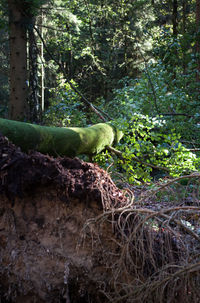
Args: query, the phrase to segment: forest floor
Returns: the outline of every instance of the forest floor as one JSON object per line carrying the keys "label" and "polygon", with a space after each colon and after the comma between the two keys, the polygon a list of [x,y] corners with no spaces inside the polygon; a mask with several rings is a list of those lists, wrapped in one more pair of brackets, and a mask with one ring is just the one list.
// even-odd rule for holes
{"label": "forest floor", "polygon": [[0,135],[0,192],[1,196],[0,209],[0,298],[1,302],[65,302],[69,303],[144,302],[182,302],[200,302],[200,223],[199,179],[196,175],[190,176],[185,184],[185,178],[169,179],[140,187],[123,184],[124,189],[119,189],[112,180],[109,174],[95,164],[83,162],[77,158],[54,158],[34,151],[26,154],[4,137]]}

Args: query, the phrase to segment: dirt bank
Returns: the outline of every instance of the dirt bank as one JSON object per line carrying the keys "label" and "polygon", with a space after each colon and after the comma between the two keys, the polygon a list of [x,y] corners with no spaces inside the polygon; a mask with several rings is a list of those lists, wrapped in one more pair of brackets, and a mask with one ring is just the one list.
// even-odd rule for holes
{"label": "dirt bank", "polygon": [[[35,152],[28,154],[22,153],[19,148],[10,143],[5,137],[0,136],[0,168],[1,172],[0,181],[0,192],[1,196],[0,209],[0,253],[1,265],[0,269],[1,289],[1,298],[17,302],[92,302],[92,296],[96,298],[96,302],[104,302],[103,296],[98,290],[104,288],[101,283],[109,284],[109,276],[105,266],[104,255],[109,255],[109,250],[111,246],[112,229],[110,223],[104,224],[101,231],[94,226],[92,231],[83,227],[87,220],[101,214],[103,210],[119,205],[124,205],[128,200],[114,184],[107,173],[94,164],[82,162],[78,159],[60,158],[55,159],[51,157]],[[101,241],[99,237],[101,233]]]}

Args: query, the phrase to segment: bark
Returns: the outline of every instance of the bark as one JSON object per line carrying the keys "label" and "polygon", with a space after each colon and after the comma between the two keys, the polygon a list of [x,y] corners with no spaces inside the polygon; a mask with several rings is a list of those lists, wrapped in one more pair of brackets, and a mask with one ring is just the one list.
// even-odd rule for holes
{"label": "bark", "polygon": [[[45,79],[44,58],[44,47],[42,41],[41,41],[39,46],[39,50],[40,68],[39,66],[40,71],[40,75],[39,79],[40,85],[39,84],[40,90],[40,105],[42,114],[44,112],[45,104]],[[44,16],[43,11],[42,8],[38,17],[38,25],[40,28],[40,34],[43,40],[44,36],[44,30],[43,26],[45,15]]]}
{"label": "bark", "polygon": [[26,109],[27,91],[27,44],[26,29],[23,23],[23,15],[21,10],[19,10],[14,0],[8,0],[9,13],[10,33],[10,89],[9,112],[9,117],[16,120],[21,119],[25,116]]}
{"label": "bark", "polygon": [[[177,0],[173,0],[173,6],[172,19],[173,29],[173,33],[174,41],[177,42],[176,40],[177,38],[178,33],[177,29],[178,25],[177,20],[178,22],[178,4]],[[177,48],[175,45],[174,54],[175,59],[176,57],[174,64],[173,78],[176,79],[176,70],[175,68],[178,63],[178,53]]]}
{"label": "bark", "polygon": [[188,11],[187,13],[188,7],[188,5],[187,0],[182,0],[182,33],[185,34],[186,34],[186,27],[187,17]]}
{"label": "bark", "polygon": [[197,63],[197,73],[196,78],[197,82],[200,82],[200,41],[199,43],[200,35],[200,0],[196,0],[196,37],[197,35],[196,42],[196,47]]}
{"label": "bark", "polygon": [[28,29],[29,47],[29,99],[30,117],[30,121],[33,122],[37,122],[37,124],[40,120],[40,112],[39,95],[38,74],[38,64],[37,60],[38,56],[38,52],[37,48],[35,35],[34,32],[33,27],[35,23],[35,19],[36,18],[32,17],[32,24],[29,30]]}
{"label": "bark", "polygon": [[[185,37],[186,31],[186,19],[187,17],[186,12],[187,0],[182,0],[182,14],[183,18],[182,25],[182,32]],[[183,48],[183,73],[186,74],[186,56],[185,52],[186,54],[186,48],[187,50],[186,44]]]}
{"label": "bark", "polygon": [[21,122],[4,119],[0,119],[0,132],[16,145],[20,147],[23,151],[34,150],[55,156],[59,155],[73,157],[82,154],[92,155],[101,152],[106,146],[110,146],[116,142],[118,142],[122,136],[121,132],[116,130],[108,123],[101,123],[85,128],[63,128],[42,126]]}
{"label": "bark", "polygon": [[173,11],[172,16],[173,30],[173,34],[176,39],[177,36],[178,31],[177,33],[177,27],[178,23],[177,25],[178,13],[178,4],[177,0],[173,0]]}

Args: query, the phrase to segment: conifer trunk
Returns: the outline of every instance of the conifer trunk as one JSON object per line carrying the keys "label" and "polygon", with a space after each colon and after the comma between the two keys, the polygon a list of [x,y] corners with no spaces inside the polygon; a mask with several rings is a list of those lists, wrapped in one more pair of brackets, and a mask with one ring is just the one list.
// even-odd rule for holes
{"label": "conifer trunk", "polygon": [[178,4],[177,0],[173,0],[173,11],[172,16],[173,30],[173,34],[176,39],[177,37],[177,33],[178,35],[177,28],[178,23],[177,25],[178,13]]}
{"label": "conifer trunk", "polygon": [[200,35],[200,0],[196,0],[196,31],[197,35],[195,36],[197,36],[196,41],[196,47],[197,63],[197,73],[196,78],[197,82],[200,82],[200,41],[199,43]]}
{"label": "conifer trunk", "polygon": [[[173,32],[173,37],[175,42],[176,42],[178,33],[177,29],[178,25],[177,21],[178,19],[178,4],[177,0],[173,0],[173,9],[172,16]],[[176,72],[175,67],[177,66],[178,62],[178,55],[177,46],[175,46],[174,52],[174,56],[177,58],[174,63],[174,65],[173,78],[176,79]]]}
{"label": "conifer trunk", "polygon": [[38,74],[38,64],[37,60],[38,56],[38,52],[37,48],[36,39],[33,28],[33,25],[35,25],[35,18],[31,16],[31,27],[28,31],[29,45],[29,103],[30,117],[30,121],[38,123],[40,120],[40,112],[39,95]]}
{"label": "conifer trunk", "polygon": [[26,29],[24,23],[24,18],[23,13],[18,7],[14,0],[8,0],[9,13],[10,35],[10,89],[9,112],[9,118],[16,120],[22,119],[25,115],[26,110],[27,90],[27,46]]}
{"label": "conifer trunk", "polygon": [[[182,23],[182,32],[185,38],[186,30],[186,10],[187,0],[183,0],[182,3],[182,20],[183,18]],[[186,49],[187,49],[186,45],[184,46],[183,47],[183,73],[186,74]]]}

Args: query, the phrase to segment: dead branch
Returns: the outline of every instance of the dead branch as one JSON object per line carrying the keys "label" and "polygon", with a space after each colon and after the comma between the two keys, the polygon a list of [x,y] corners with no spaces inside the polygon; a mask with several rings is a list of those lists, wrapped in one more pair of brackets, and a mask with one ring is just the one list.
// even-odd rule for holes
{"label": "dead branch", "polygon": [[175,183],[180,180],[184,179],[199,178],[200,178],[200,173],[196,172],[193,173],[189,175],[186,175],[178,177],[173,179],[168,182],[165,183],[161,185],[157,188],[154,190],[152,190],[154,194],[160,190],[166,187],[167,187],[172,184]]}

